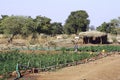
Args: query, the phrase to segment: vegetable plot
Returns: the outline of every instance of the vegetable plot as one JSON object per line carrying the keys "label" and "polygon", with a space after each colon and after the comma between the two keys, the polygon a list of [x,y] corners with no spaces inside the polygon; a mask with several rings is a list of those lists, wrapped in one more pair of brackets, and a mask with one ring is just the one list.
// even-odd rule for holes
{"label": "vegetable plot", "polygon": [[11,71],[15,71],[15,69],[17,62],[19,62],[23,65],[27,65],[29,61],[29,67],[38,68],[45,68],[51,66],[59,66],[60,64],[64,64],[73,62],[81,60],[92,57],[92,56],[96,56],[94,55],[92,55],[88,53],[82,53],[78,54],[76,53],[72,53],[64,52],[56,54],[36,54],[32,53],[34,54],[29,54],[21,53],[17,51],[9,51],[11,52],[0,53],[0,75],[11,72]]}

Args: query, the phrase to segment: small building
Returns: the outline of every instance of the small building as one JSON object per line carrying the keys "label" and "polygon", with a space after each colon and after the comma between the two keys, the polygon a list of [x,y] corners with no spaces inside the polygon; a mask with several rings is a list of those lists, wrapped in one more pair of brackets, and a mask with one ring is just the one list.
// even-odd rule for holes
{"label": "small building", "polygon": [[107,34],[102,32],[96,31],[88,31],[86,32],[80,32],[79,35],[82,39],[83,40],[83,44],[89,44],[87,43],[96,44],[104,44],[108,43],[107,40]]}

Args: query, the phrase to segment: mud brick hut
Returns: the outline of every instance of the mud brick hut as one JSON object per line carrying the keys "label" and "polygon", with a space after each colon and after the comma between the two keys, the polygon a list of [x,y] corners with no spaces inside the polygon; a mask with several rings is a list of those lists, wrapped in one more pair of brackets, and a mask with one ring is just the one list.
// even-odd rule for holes
{"label": "mud brick hut", "polygon": [[96,31],[89,31],[85,32],[80,32],[79,35],[82,39],[83,40],[83,44],[90,44],[88,43],[93,44],[106,44],[107,42],[107,34],[102,32]]}

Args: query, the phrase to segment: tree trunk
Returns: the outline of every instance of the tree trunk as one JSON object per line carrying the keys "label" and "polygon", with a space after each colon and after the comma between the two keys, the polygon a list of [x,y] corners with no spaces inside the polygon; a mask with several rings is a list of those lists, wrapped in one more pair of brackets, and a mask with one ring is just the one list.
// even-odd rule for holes
{"label": "tree trunk", "polygon": [[12,43],[13,39],[15,35],[13,34],[9,37],[8,42],[8,43]]}

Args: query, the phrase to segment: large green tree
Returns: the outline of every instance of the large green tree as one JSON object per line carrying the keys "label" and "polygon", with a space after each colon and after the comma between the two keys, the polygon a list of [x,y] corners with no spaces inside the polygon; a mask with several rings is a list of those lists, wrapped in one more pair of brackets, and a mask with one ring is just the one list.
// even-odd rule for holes
{"label": "large green tree", "polygon": [[61,34],[63,33],[63,27],[61,23],[55,22],[53,23],[51,23],[51,33],[52,35]]}
{"label": "large green tree", "polygon": [[82,31],[86,31],[88,26],[90,22],[90,20],[88,18],[89,16],[86,11],[82,10],[77,11],[71,12],[72,13],[68,16],[68,20],[67,18],[65,25],[64,26],[65,33],[70,34],[76,34]]}
{"label": "large green tree", "polygon": [[11,34],[10,38],[9,39],[11,43],[13,38],[13,37],[18,34],[27,35],[31,33],[35,28],[33,20],[31,17],[23,16],[11,16],[7,17],[1,21],[1,25],[4,29],[4,33],[7,34]]}
{"label": "large green tree", "polygon": [[49,34],[50,33],[50,29],[51,25],[50,23],[51,19],[46,17],[39,16],[35,16],[37,17],[34,19],[35,25],[36,23],[37,31],[38,33],[42,33]]}

